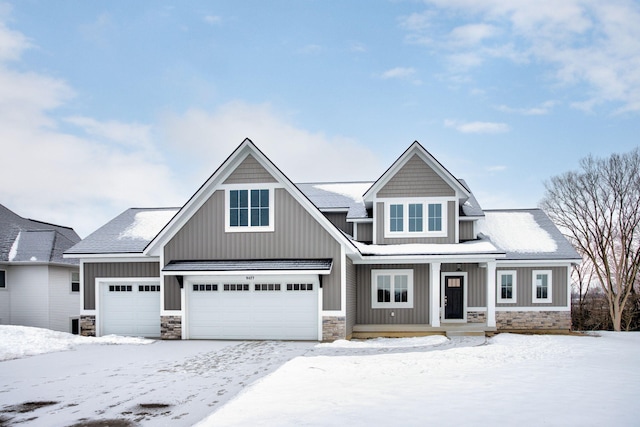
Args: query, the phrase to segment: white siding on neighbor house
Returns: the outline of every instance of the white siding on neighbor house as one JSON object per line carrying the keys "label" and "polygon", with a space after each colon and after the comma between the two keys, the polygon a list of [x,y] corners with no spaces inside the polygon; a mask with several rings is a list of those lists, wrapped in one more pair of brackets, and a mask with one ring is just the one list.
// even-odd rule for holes
{"label": "white siding on neighbor house", "polygon": [[54,330],[66,332],[71,332],[71,318],[78,318],[80,311],[80,297],[79,292],[71,293],[71,272],[78,271],[77,268],[49,267],[49,303],[50,311],[49,328]]}
{"label": "white siding on neighbor house", "polygon": [[11,309],[11,317],[10,324],[45,328],[49,328],[49,308],[48,277],[48,266],[12,266],[9,282],[7,288],[9,292]]}
{"label": "white siding on neighbor house", "polygon": [[5,277],[7,281],[7,288],[0,288],[0,325],[10,324],[10,295],[9,293],[10,267],[6,266],[0,265],[0,270],[4,270],[6,275]]}

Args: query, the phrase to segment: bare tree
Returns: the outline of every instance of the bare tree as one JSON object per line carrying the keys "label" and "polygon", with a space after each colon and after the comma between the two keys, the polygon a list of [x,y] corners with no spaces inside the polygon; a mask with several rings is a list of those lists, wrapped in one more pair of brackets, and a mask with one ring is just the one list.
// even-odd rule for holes
{"label": "bare tree", "polygon": [[580,264],[574,266],[572,270],[572,277],[575,285],[573,294],[577,295],[577,301],[572,301],[572,320],[573,328],[577,328],[579,330],[585,330],[587,323],[590,323],[587,318],[590,314],[587,308],[587,298],[593,278],[594,272],[591,262],[587,259]]}
{"label": "bare tree", "polygon": [[568,172],[556,177],[545,183],[546,193],[541,205],[551,218],[567,235],[582,256],[590,261],[606,295],[614,330],[620,331],[623,312],[638,276],[640,267],[640,148],[621,155],[613,154],[609,159],[600,159],[590,156],[580,161],[581,170]]}

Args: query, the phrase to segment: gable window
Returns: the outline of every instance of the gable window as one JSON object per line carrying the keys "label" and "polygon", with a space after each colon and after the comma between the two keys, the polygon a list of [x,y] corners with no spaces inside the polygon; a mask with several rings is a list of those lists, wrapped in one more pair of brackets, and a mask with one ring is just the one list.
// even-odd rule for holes
{"label": "gable window", "polygon": [[72,272],[71,275],[71,292],[75,293],[80,291],[80,279],[79,272]]}
{"label": "gable window", "polygon": [[273,231],[273,188],[243,188],[239,189],[228,189],[226,192],[227,217],[226,224],[226,231]]}
{"label": "gable window", "polygon": [[447,201],[440,199],[436,200],[427,198],[411,198],[400,202],[396,199],[387,199],[385,205],[385,237],[389,238],[400,237],[446,237],[447,229]]}
{"label": "gable window", "polygon": [[517,276],[516,271],[498,271],[497,290],[497,302],[502,303],[513,303],[517,302],[516,296],[517,294]]}
{"label": "gable window", "polygon": [[6,289],[7,284],[6,281],[6,271],[4,270],[0,270],[0,289]]}
{"label": "gable window", "polygon": [[372,308],[413,308],[413,270],[372,270],[371,286],[372,294]]}
{"label": "gable window", "polygon": [[548,303],[552,302],[552,270],[534,270],[532,273],[532,303]]}

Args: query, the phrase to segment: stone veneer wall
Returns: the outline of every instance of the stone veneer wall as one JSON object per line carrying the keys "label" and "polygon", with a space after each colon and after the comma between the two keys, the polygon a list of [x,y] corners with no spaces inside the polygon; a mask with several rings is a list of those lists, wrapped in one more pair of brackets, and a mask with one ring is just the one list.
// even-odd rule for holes
{"label": "stone veneer wall", "polygon": [[467,314],[467,323],[486,323],[486,312],[484,311],[468,311]]}
{"label": "stone veneer wall", "polygon": [[96,327],[95,325],[96,321],[96,317],[93,315],[80,315],[80,335],[84,336],[88,336],[95,337],[96,335]]}
{"label": "stone veneer wall", "polygon": [[346,318],[343,316],[332,316],[330,317],[323,317],[322,326],[322,341],[333,341],[339,339],[346,339]]}
{"label": "stone veneer wall", "polygon": [[182,316],[161,316],[161,339],[166,340],[177,340],[182,339],[182,329],[181,324]]}
{"label": "stone veneer wall", "polygon": [[571,315],[570,311],[496,311],[496,324],[498,331],[521,330],[562,330],[569,331],[571,328]]}

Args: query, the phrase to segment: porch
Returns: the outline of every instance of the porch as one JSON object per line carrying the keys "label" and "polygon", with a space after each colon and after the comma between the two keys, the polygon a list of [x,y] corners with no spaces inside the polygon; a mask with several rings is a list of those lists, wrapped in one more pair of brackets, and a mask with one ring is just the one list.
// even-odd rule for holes
{"label": "porch", "polygon": [[392,324],[377,324],[355,325],[351,337],[353,339],[362,339],[382,337],[406,337],[435,335],[458,336],[464,336],[493,335],[498,329],[494,326],[489,326],[485,323],[442,323],[438,326],[412,324]]}

